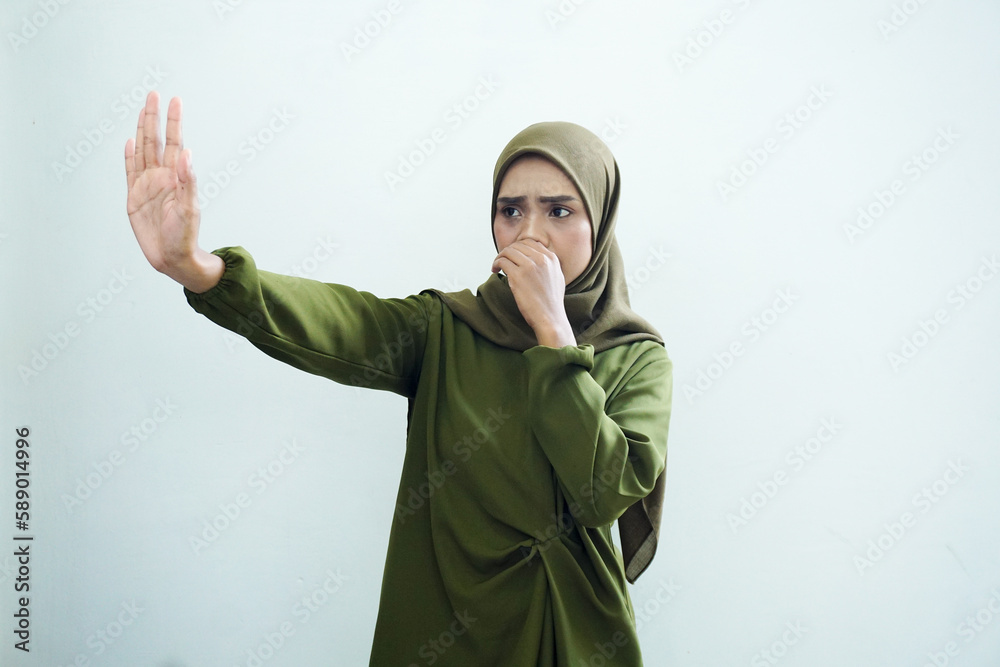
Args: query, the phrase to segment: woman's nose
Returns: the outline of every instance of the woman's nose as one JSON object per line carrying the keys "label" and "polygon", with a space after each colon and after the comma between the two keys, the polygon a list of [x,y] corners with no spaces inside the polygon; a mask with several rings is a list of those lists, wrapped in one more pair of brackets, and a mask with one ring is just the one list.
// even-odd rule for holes
{"label": "woman's nose", "polygon": [[544,228],[542,223],[536,215],[525,215],[524,222],[519,233],[518,240],[534,239],[544,245],[548,246],[547,239],[544,234]]}

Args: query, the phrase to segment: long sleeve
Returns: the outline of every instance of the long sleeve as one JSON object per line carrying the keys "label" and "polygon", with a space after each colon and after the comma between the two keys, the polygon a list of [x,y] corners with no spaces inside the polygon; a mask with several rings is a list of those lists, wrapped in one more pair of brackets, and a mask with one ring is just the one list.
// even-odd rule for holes
{"label": "long sleeve", "polygon": [[300,369],[344,384],[391,391],[409,397],[414,395],[425,346],[430,308],[441,307],[433,296],[426,294],[384,299],[348,286],[277,274],[257,269],[252,257],[243,247],[235,246],[213,250],[225,263],[225,271],[219,283],[201,295],[183,289],[191,307],[217,324],[242,336],[266,354]]}
{"label": "long sleeve", "polygon": [[590,375],[594,360],[593,345],[557,347],[537,346],[523,352],[529,363],[527,403],[531,428],[555,471],[573,514],[582,525],[592,527],[608,525],[653,490],[657,477],[664,471],[672,394],[672,365],[662,346],[652,346],[638,357],[609,396]]}

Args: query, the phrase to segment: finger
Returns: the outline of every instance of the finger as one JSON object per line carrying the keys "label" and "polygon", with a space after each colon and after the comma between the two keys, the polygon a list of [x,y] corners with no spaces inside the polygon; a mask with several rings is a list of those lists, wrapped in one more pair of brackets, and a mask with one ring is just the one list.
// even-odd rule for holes
{"label": "finger", "polygon": [[491,268],[491,273],[498,273],[502,271],[509,279],[513,271],[515,274],[518,267],[508,257],[498,257],[494,262]]}
{"label": "finger", "polygon": [[135,181],[134,150],[134,140],[130,137],[125,144],[125,165],[127,180],[127,186],[129,193],[132,189]]}
{"label": "finger", "polygon": [[182,103],[180,97],[174,97],[169,103],[166,127],[166,141],[164,151],[163,160],[164,166],[172,169],[175,168],[178,156],[183,147],[181,122],[182,114]]}
{"label": "finger", "polygon": [[177,169],[178,179],[182,184],[190,181],[193,176],[193,173],[191,165],[191,157],[192,153],[190,149],[182,149],[178,155],[177,160]]}
{"label": "finger", "polygon": [[144,145],[144,129],[145,107],[140,112],[137,127],[135,144],[134,147],[135,173],[137,177],[145,170]]}
{"label": "finger", "polygon": [[144,157],[147,167],[156,167],[160,165],[161,144],[159,134],[158,106],[159,102],[158,93],[154,90],[149,93],[145,109],[144,134]]}
{"label": "finger", "polygon": [[525,261],[528,261],[538,266],[543,267],[552,264],[557,267],[561,266],[558,255],[538,240],[531,239],[526,239],[523,241],[513,244],[520,253],[525,257]]}
{"label": "finger", "polygon": [[506,247],[501,253],[496,256],[493,262],[491,270],[495,271],[501,269],[501,262],[505,261],[514,264],[504,253],[506,252]]}
{"label": "finger", "polygon": [[179,185],[179,199],[184,206],[189,210],[193,211],[197,210],[197,180],[193,171],[192,164],[192,154],[190,149],[183,149],[177,159],[178,166],[177,170]]}
{"label": "finger", "polygon": [[543,243],[535,239],[523,239],[525,240],[515,243],[519,244],[519,249],[526,255],[536,257],[540,255],[545,257],[554,256],[554,253]]}
{"label": "finger", "polygon": [[530,252],[522,246],[520,248],[516,242],[503,249],[498,257],[503,257],[507,259],[515,266],[519,266],[531,262],[531,259],[526,252]]}
{"label": "finger", "polygon": [[527,265],[528,261],[526,257],[520,253],[515,253],[508,245],[495,259],[491,270],[495,273],[502,270],[509,278],[512,273],[516,273],[520,270],[522,266]]}

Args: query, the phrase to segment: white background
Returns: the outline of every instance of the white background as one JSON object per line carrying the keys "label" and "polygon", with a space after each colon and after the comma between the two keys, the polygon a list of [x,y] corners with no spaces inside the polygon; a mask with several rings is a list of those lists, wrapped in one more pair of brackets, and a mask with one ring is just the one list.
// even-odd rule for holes
{"label": "white background", "polygon": [[[808,3],[786,0],[686,3],[400,1],[393,15],[385,2],[4,1],[0,12],[0,249],[3,377],[0,461],[0,662],[4,665],[254,665],[344,665],[367,665],[403,450],[406,400],[399,396],[344,387],[284,366],[193,312],[178,286],[146,264],[126,219],[123,151],[149,87],[184,101],[184,137],[209,205],[203,209],[201,247],[244,245],[264,269],[348,284],[388,298],[430,287],[473,290],[487,278],[494,253],[488,215],[494,159],[516,131],[541,120],[570,120],[604,135],[621,165],[623,189],[618,231],[635,309],[661,330],[676,369],[662,538],[654,564],[631,589],[647,666],[995,666],[1000,658],[1000,385],[999,203],[1000,4],[986,0]],[[27,425],[31,434],[31,653],[14,651],[14,430]],[[439,127],[445,136],[403,182],[391,187],[385,178]],[[243,492],[251,502],[214,539],[195,549],[192,541]],[[343,585],[304,619],[300,600],[320,590],[330,571]],[[295,631],[270,653],[265,640],[285,623]],[[288,465],[273,462],[292,441],[299,451]],[[270,465],[281,473],[264,486],[254,474]],[[859,207],[877,215],[859,225]]]}

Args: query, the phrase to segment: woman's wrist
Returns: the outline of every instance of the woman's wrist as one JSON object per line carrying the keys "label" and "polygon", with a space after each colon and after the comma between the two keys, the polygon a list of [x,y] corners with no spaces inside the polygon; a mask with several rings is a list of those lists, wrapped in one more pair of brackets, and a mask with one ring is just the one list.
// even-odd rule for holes
{"label": "woman's wrist", "polygon": [[571,326],[567,320],[561,325],[557,325],[539,326],[535,331],[538,344],[550,347],[557,348],[567,346],[576,346],[577,342]]}
{"label": "woman's wrist", "polygon": [[193,293],[204,293],[218,284],[225,270],[225,262],[219,256],[198,248],[192,257],[167,273],[170,277]]}

